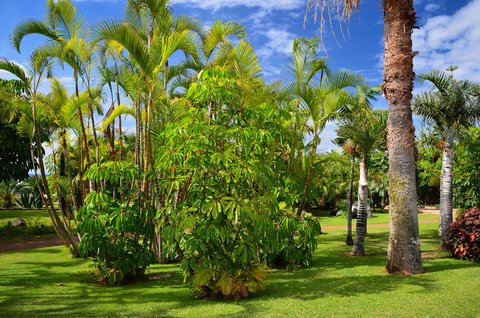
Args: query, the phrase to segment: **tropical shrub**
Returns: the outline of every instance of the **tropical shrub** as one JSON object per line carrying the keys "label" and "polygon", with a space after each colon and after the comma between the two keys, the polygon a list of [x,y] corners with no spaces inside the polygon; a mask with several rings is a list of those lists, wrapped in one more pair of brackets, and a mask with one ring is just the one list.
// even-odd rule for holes
{"label": "tropical shrub", "polygon": [[288,212],[287,204],[280,199],[286,197],[286,184],[279,178],[285,165],[279,140],[288,137],[282,124],[288,119],[288,113],[267,104],[250,104],[245,102],[241,109],[238,88],[229,73],[218,70],[210,70],[200,74],[200,81],[191,87],[187,94],[194,104],[180,103],[176,105],[179,117],[175,122],[169,123],[156,139],[156,163],[159,189],[162,193],[162,206],[158,211],[157,217],[159,222],[164,256],[175,254],[180,254],[185,275],[207,298],[238,298],[248,296],[261,289],[265,275],[263,265],[279,256],[287,264],[311,265],[311,253],[316,246],[315,235],[321,231],[317,220],[309,216],[300,217],[295,213]]}
{"label": "tropical shrub", "polygon": [[16,188],[20,198],[16,198],[16,202],[20,207],[29,209],[34,208],[40,209],[43,205],[42,199],[33,179],[29,179],[28,181],[21,182],[17,184]]}
{"label": "tropical shrub", "polygon": [[466,208],[480,206],[480,128],[472,128],[468,130],[468,138],[465,138],[459,141],[455,151],[456,157],[456,162],[454,170],[453,190],[454,192],[454,206],[460,208]]}
{"label": "tropical shrub", "polygon": [[476,262],[480,262],[480,208],[471,208],[471,209],[460,211],[456,221],[451,224],[450,229],[450,242],[452,255],[457,258]]}
{"label": "tropical shrub", "polygon": [[99,165],[94,164],[86,171],[84,177],[97,183],[97,190],[89,192],[85,200],[85,204],[78,213],[78,231],[82,236],[80,251],[82,255],[92,257],[95,263],[103,276],[104,281],[112,285],[119,284],[126,279],[133,279],[142,277],[147,267],[156,261],[151,247],[154,231],[153,220],[155,216],[155,210],[143,206],[141,196],[136,195],[135,189],[139,177],[135,166],[128,162],[107,162]]}

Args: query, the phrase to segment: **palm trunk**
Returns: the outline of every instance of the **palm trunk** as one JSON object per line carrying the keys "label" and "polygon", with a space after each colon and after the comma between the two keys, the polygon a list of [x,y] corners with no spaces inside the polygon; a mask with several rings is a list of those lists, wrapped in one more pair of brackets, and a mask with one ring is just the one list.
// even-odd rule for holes
{"label": "palm trunk", "polygon": [[346,244],[350,246],[354,244],[352,237],[352,218],[353,190],[353,186],[354,164],[354,159],[352,155],[351,162],[350,173],[349,188],[347,202],[348,200],[347,217],[347,233]]}
{"label": "palm trunk", "polygon": [[[85,126],[82,111],[80,106],[78,109],[78,114],[80,123],[81,131],[81,138],[83,142],[83,149],[81,153],[84,158],[86,162],[86,168],[82,159],[79,168],[80,179],[80,183],[82,190],[82,195],[85,191],[85,186],[83,182],[83,174],[86,169],[89,165],[90,160],[89,157],[89,151],[87,138]],[[78,75],[76,71],[74,71],[75,91],[76,97],[79,97],[78,79]],[[81,142],[79,142],[79,146],[82,150]],[[83,202],[84,197],[82,197]]]}
{"label": "palm trunk", "polygon": [[311,179],[313,170],[313,166],[316,158],[316,154],[319,138],[317,134],[315,132],[312,142],[311,161],[311,165],[307,166],[307,174],[303,192],[303,199],[301,207],[299,213],[301,213],[301,210],[304,210],[308,196],[308,193],[309,187],[311,183]]}
{"label": "palm trunk", "polygon": [[88,105],[90,115],[90,119],[92,123],[92,131],[94,139],[95,153],[95,161],[98,166],[100,162],[99,145],[98,139],[96,131],[96,127],[94,117],[94,111],[92,105],[92,99],[91,90],[89,86],[88,89],[89,100]]}
{"label": "palm trunk", "polygon": [[413,5],[413,0],[384,0],[384,28],[385,44],[383,92],[389,104],[389,112],[387,141],[389,154],[389,186],[390,208],[390,230],[387,257],[388,257],[386,269],[391,273],[400,273],[408,275],[422,272],[422,264],[419,235],[415,170],[414,141],[414,130],[412,119],[411,103],[413,84],[413,58],[415,54],[412,50],[412,40],[411,36],[416,17]]}
{"label": "palm trunk", "polygon": [[358,190],[357,220],[356,227],[355,243],[352,251],[352,255],[357,256],[364,256],[364,244],[366,232],[367,222],[367,210],[368,188],[368,170],[365,157],[360,160],[360,174]]}
{"label": "palm trunk", "polygon": [[[119,149],[119,158],[121,162],[123,159],[123,140],[122,123],[121,116],[119,116],[118,121],[118,129]],[[117,106],[120,106],[121,103],[119,89],[118,66],[116,62],[115,63],[115,76],[116,90]]]}
{"label": "palm trunk", "polygon": [[[38,178],[37,174],[35,171],[37,185],[42,197],[44,205],[51,219],[58,237],[61,239],[66,247],[71,249],[72,254],[75,256],[79,256],[80,254],[77,242],[73,238],[73,237],[62,222],[54,206],[51,194],[48,185],[45,168],[43,160],[43,156],[39,130],[36,119],[36,108],[35,101],[32,99],[32,115],[34,130],[34,135],[39,169],[40,169],[41,178]],[[32,160],[34,160],[34,151],[31,147],[31,152]]]}
{"label": "palm trunk", "polygon": [[444,249],[448,249],[449,245],[449,236],[450,232],[449,229],[453,219],[453,194],[452,196],[453,188],[453,148],[454,144],[453,137],[453,128],[447,127],[445,145],[443,148],[441,177],[440,204],[440,223],[442,247]]}

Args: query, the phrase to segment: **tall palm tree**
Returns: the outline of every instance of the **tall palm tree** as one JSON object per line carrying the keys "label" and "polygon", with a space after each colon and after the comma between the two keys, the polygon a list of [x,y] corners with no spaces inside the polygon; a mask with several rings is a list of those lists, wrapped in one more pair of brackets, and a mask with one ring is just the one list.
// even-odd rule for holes
{"label": "tall palm tree", "polygon": [[[198,53],[197,46],[194,40],[195,34],[182,23],[174,24],[167,0],[129,0],[127,4],[127,21],[123,22],[111,21],[106,21],[100,24],[96,30],[96,41],[108,40],[118,42],[128,52],[131,59],[136,65],[141,76],[146,93],[144,129],[144,171],[151,171],[153,167],[153,157],[151,137],[151,129],[154,116],[154,94],[158,93],[158,89],[160,82],[160,74],[164,72],[164,79],[168,70],[168,61],[175,52],[182,51],[194,61],[198,61]],[[148,188],[148,183],[146,177],[141,188],[145,192]],[[167,92],[164,87],[163,95]],[[174,26],[179,26],[178,30]]]}
{"label": "tall palm tree", "polygon": [[449,228],[453,218],[453,163],[454,141],[455,134],[462,128],[466,128],[473,127],[480,117],[480,85],[467,80],[458,80],[454,79],[452,74],[448,74],[442,71],[434,70],[419,76],[420,82],[427,82],[431,83],[431,87],[426,91],[414,97],[414,111],[423,118],[429,124],[433,124],[436,130],[441,132],[443,141],[440,144],[442,148],[442,163],[440,193],[440,223],[442,248],[448,248],[449,232]]}
{"label": "tall palm tree", "polygon": [[352,254],[356,256],[364,256],[364,243],[366,231],[367,219],[368,180],[368,160],[371,152],[385,143],[385,131],[387,124],[387,112],[383,111],[372,112],[367,110],[358,112],[341,120],[337,133],[341,139],[348,140],[358,148],[359,156],[360,175],[358,189],[358,201],[357,218],[355,242],[353,247]]}
{"label": "tall palm tree", "polygon": [[[422,272],[422,265],[418,223],[417,200],[415,172],[415,155],[414,132],[411,105],[414,75],[413,70],[413,58],[418,52],[412,51],[412,33],[416,20],[416,15],[412,0],[383,0],[384,23],[384,78],[382,88],[384,94],[389,104],[389,114],[387,139],[389,158],[390,233],[387,255],[387,270],[391,273],[414,274]],[[353,11],[358,8],[360,0],[308,0],[307,8],[318,7],[323,12],[331,8],[335,12],[342,12],[343,18],[348,19]],[[324,14],[321,14],[322,22],[323,27]],[[314,1],[318,6],[313,6]]]}
{"label": "tall palm tree", "polygon": [[[37,99],[39,94],[38,92],[41,81],[46,74],[50,72],[51,65],[45,60],[39,61],[37,56],[32,55],[29,60],[29,64],[26,72],[20,65],[6,59],[0,58],[0,69],[8,72],[16,77],[22,83],[25,94],[25,100],[19,100],[17,104],[18,111],[21,116],[18,124],[18,128],[21,133],[29,137],[30,141],[30,149],[32,162],[34,163],[34,171],[35,179],[43,201],[44,206],[52,221],[54,227],[58,236],[63,242],[66,247],[70,249],[75,256],[79,255],[78,243],[74,239],[73,235],[66,223],[62,220],[57,212],[52,196],[47,179],[45,164],[44,165],[42,144],[40,135],[42,128],[47,122],[47,116],[45,110],[40,107]],[[40,170],[40,176],[37,174]]]}
{"label": "tall palm tree", "polygon": [[[88,74],[89,68],[85,63],[85,59],[80,58],[83,53],[83,49],[88,47],[83,39],[84,39],[87,33],[87,27],[84,18],[77,11],[76,7],[72,4],[70,0],[47,0],[47,17],[46,21],[42,21],[35,19],[28,19],[17,24],[11,36],[12,44],[19,53],[22,41],[27,36],[33,34],[38,34],[44,36],[48,41],[36,49],[36,55],[41,56],[40,60],[47,58],[54,58],[60,61],[61,64],[66,63],[72,68],[75,85],[75,92],[78,97],[79,93],[79,77]],[[80,147],[84,160],[80,157],[81,176],[90,163],[88,139],[85,126],[82,109],[78,107],[78,116],[80,121],[82,145]],[[95,127],[94,123],[91,127]]]}

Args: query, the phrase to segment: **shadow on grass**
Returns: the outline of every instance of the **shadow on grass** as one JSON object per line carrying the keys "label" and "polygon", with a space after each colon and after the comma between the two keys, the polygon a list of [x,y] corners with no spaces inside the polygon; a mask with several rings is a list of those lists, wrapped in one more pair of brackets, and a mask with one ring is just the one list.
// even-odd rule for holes
{"label": "shadow on grass", "polygon": [[[407,286],[407,293],[432,293],[438,288],[436,276],[429,273],[473,267],[470,262],[460,262],[447,258],[435,258],[425,263],[425,275],[410,277],[390,275],[385,273],[386,252],[388,236],[386,231],[377,229],[368,234],[365,244],[366,257],[355,257],[347,255],[352,247],[344,245],[345,233],[336,231],[318,237],[319,245],[314,258],[316,268],[291,272],[283,270],[272,270],[266,279],[266,290],[252,298],[236,302],[217,302],[193,299],[190,291],[176,265],[153,265],[148,274],[154,275],[171,274],[171,276],[151,281],[145,281],[113,288],[98,284],[93,266],[90,271],[85,267],[92,262],[81,259],[67,259],[60,248],[49,248],[18,252],[18,268],[10,268],[0,271],[0,311],[4,317],[73,316],[151,316],[172,317],[190,309],[205,316],[227,316],[231,317],[262,316],[274,309],[264,305],[280,301],[313,301],[331,297],[347,298],[395,291]],[[437,230],[422,231],[422,244],[428,245],[428,251],[434,252],[438,242]],[[227,314],[223,305],[234,311]]]}

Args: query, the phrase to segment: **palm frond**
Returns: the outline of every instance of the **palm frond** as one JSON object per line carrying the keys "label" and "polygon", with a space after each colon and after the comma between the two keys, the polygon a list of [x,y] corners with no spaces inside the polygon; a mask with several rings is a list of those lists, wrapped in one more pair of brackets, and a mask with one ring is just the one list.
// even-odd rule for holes
{"label": "palm frond", "polygon": [[39,34],[45,36],[50,39],[58,42],[59,38],[56,32],[45,23],[41,21],[35,19],[31,19],[21,22],[16,25],[14,30],[11,36],[11,40],[12,44],[16,50],[20,53],[20,49],[21,43],[24,37],[31,34]]}
{"label": "palm frond", "polygon": [[28,79],[23,68],[18,64],[8,59],[4,58],[0,58],[0,69],[10,73],[11,74],[15,76],[23,82],[25,84],[23,85],[28,84]]}

